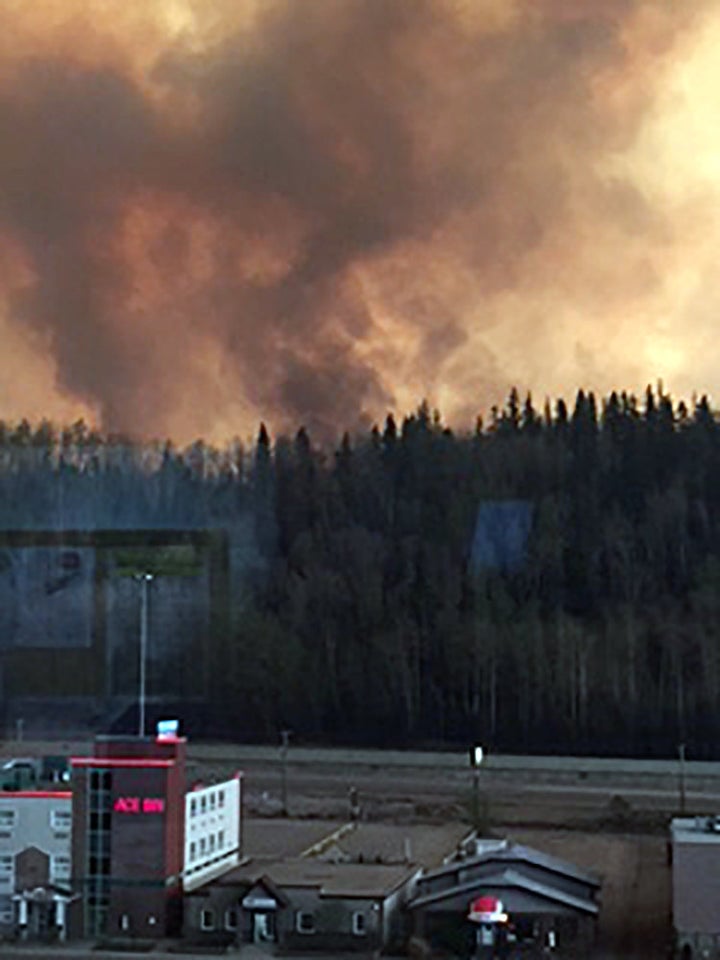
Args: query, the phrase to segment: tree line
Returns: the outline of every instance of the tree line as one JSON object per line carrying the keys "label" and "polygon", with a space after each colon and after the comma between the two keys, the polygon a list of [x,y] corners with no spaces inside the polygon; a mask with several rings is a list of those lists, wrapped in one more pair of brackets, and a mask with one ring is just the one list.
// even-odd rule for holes
{"label": "tree line", "polygon": [[[690,756],[713,757],[720,722],[720,424],[706,397],[678,404],[659,387],[640,397],[618,392],[600,399],[581,389],[570,406],[561,399],[540,409],[516,391],[471,432],[453,432],[426,403],[398,422],[392,415],[363,435],[345,435],[335,449],[316,443],[303,427],[293,436],[270,437],[263,426],[252,443],[235,442],[221,451],[198,442],[186,450],[101,436],[80,423],[68,428],[0,423],[0,524],[5,528],[211,527],[229,530],[235,574],[229,581],[227,631],[213,655],[216,690],[208,715],[214,733],[274,740],[283,728],[306,740],[399,745],[479,742],[498,750],[670,755],[684,742]],[[516,556],[503,560],[503,529],[499,529],[500,553],[482,548],[495,507],[515,504],[531,519]]]}

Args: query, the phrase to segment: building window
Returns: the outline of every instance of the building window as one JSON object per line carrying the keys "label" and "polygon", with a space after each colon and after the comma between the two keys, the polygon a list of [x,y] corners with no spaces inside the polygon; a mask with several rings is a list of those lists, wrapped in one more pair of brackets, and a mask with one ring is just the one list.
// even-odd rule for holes
{"label": "building window", "polygon": [[130,918],[129,914],[125,913],[120,916],[120,926],[121,930],[126,931],[130,930]]}
{"label": "building window", "polygon": [[212,793],[211,793],[209,797],[209,801],[210,809],[213,810],[215,809],[216,801],[216,797],[214,792]]}
{"label": "building window", "polygon": [[51,857],[50,874],[51,882],[66,881],[70,881],[71,871],[71,861],[69,856],[65,855],[54,855]]}
{"label": "building window", "polygon": [[53,830],[66,832],[71,829],[72,819],[71,811],[67,810],[53,809],[50,813],[50,825]]}
{"label": "building window", "polygon": [[238,914],[236,909],[232,908],[225,911],[225,926],[226,930],[233,931],[237,929],[238,925]]}
{"label": "building window", "polygon": [[201,798],[200,802],[201,812],[204,814],[206,811],[207,803],[207,799],[205,795],[204,794]]}
{"label": "building window", "polygon": [[215,926],[215,920],[214,911],[210,909],[203,909],[201,912],[200,924],[201,930],[208,931],[214,930]]}
{"label": "building window", "polygon": [[103,812],[95,811],[91,811],[89,815],[89,826],[91,831],[100,831],[109,832],[111,828],[111,813],[108,811]]}
{"label": "building window", "polygon": [[352,931],[355,936],[364,936],[367,932],[366,916],[364,912],[354,912],[352,918]]}
{"label": "building window", "polygon": [[218,846],[221,850],[222,849],[224,845],[224,832],[222,829],[218,834]]}
{"label": "building window", "polygon": [[197,810],[197,804],[195,799],[191,799],[190,804],[190,813],[191,817],[195,817]]}
{"label": "building window", "polygon": [[201,855],[205,854],[206,850],[206,839],[207,838],[204,837],[200,838],[200,853]]}
{"label": "building window", "polygon": [[112,772],[108,770],[91,770],[87,782],[87,857],[85,866],[87,883],[87,905],[85,929],[84,933],[87,937],[94,938],[105,935],[108,915],[111,832],[113,797],[112,792]]}
{"label": "building window", "polygon": [[313,913],[305,911],[299,911],[296,916],[296,930],[301,933],[306,934],[311,934],[315,932],[315,918]]}
{"label": "building window", "polygon": [[0,856],[0,889],[9,887],[12,887],[14,883],[14,858],[10,855]]}
{"label": "building window", "polygon": [[219,790],[218,793],[217,801],[218,803],[218,807],[223,807],[225,798],[224,790]]}
{"label": "building window", "polygon": [[191,861],[195,860],[196,856],[196,844],[195,842],[191,842],[190,847],[190,851],[189,856]]}
{"label": "building window", "polygon": [[17,820],[17,811],[14,809],[0,809],[0,829],[12,829],[15,827]]}
{"label": "building window", "polygon": [[213,852],[215,848],[215,836],[216,835],[212,834],[209,837],[209,848],[210,852]]}

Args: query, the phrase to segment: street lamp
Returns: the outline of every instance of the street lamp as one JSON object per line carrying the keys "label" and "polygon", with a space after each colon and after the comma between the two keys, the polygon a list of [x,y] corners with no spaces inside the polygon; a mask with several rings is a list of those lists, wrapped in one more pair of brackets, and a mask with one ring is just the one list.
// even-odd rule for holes
{"label": "street lamp", "polygon": [[149,587],[154,578],[153,574],[146,572],[133,577],[141,583],[140,641],[139,664],[139,692],[138,696],[139,706],[139,715],[138,736],[145,737],[146,685],[146,670],[148,635]]}
{"label": "street lamp", "polygon": [[482,746],[476,745],[470,750],[470,760],[473,772],[473,808],[472,812],[473,820],[473,825],[476,831],[480,828],[480,767],[483,761],[484,754]]}

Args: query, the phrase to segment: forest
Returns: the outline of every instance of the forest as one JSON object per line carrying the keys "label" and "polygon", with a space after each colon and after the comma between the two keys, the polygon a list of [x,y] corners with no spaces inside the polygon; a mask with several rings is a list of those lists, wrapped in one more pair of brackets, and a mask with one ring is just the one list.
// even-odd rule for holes
{"label": "forest", "polygon": [[706,397],[677,403],[659,386],[639,398],[623,392],[600,398],[581,390],[572,402],[547,402],[542,410],[512,389],[506,403],[472,431],[452,431],[426,403],[400,421],[394,418],[330,447],[315,441],[303,427],[293,436],[270,437],[262,425],[255,441],[214,449],[199,441],[187,449],[102,435],[81,422],[69,427],[0,422],[0,529],[193,528],[228,529],[240,574],[233,579],[212,714],[213,731],[276,743],[280,729],[292,730],[296,741],[401,746],[481,743],[496,751],[672,756],[683,742],[690,758],[714,758],[720,738],[720,423]]}

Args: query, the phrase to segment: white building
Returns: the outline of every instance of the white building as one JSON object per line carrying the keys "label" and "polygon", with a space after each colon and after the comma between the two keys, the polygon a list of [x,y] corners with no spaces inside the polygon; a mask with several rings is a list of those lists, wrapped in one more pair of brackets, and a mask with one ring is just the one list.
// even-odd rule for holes
{"label": "white building", "polygon": [[70,889],[71,857],[72,794],[68,791],[33,790],[25,791],[0,792],[0,933],[14,931],[22,936],[36,936],[55,931],[61,940],[65,937],[68,904],[72,898]]}
{"label": "white building", "polygon": [[242,775],[238,773],[233,779],[220,783],[194,789],[185,795],[185,830],[183,884],[185,890],[190,891],[240,864],[242,841]]}
{"label": "white building", "polygon": [[695,958],[707,958],[713,960],[720,958],[720,858],[720,817],[714,816],[674,818],[671,824],[672,908],[676,955],[684,960]]}

